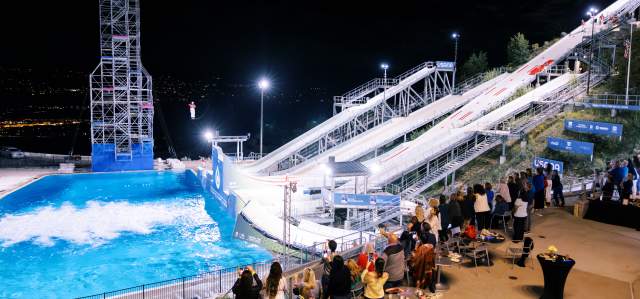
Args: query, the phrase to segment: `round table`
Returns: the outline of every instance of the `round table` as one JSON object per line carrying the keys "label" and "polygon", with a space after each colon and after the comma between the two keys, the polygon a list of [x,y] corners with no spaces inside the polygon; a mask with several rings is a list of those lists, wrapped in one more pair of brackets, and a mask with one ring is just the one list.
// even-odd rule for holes
{"label": "round table", "polygon": [[575,260],[561,255],[556,255],[554,259],[547,259],[545,254],[538,254],[537,258],[543,270],[544,282],[544,292],[541,298],[548,299],[552,298],[555,299],[562,299],[563,296],[566,279],[571,269],[575,264]]}
{"label": "round table", "polygon": [[412,299],[416,299],[421,297],[417,295],[420,291],[422,295],[422,298],[426,297],[427,298],[432,298],[439,297],[439,295],[435,293],[432,293],[428,290],[421,289],[413,287],[399,287],[402,291],[398,293],[394,294],[385,294],[384,298],[395,299],[405,298]]}

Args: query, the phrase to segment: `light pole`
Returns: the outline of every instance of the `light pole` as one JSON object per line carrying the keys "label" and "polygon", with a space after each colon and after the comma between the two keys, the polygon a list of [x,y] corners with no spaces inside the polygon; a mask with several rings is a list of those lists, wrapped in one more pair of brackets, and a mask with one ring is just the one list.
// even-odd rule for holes
{"label": "light pole", "polygon": [[260,158],[262,158],[263,152],[263,121],[264,103],[263,105],[264,97],[264,92],[270,87],[270,83],[267,79],[263,78],[258,83],[258,87],[260,88],[261,94],[260,116],[260,145],[259,150]]}
{"label": "light pole", "polygon": [[629,85],[631,66],[631,56],[633,37],[633,23],[630,22],[630,34],[628,42],[627,58],[628,60],[627,67],[625,95],[625,105],[629,105]]}
{"label": "light pole", "polygon": [[598,10],[592,7],[592,9],[591,7],[587,13],[588,17],[589,16],[592,23],[591,40],[589,50],[589,67],[587,77],[587,81],[586,94],[589,95],[590,91],[590,79],[591,75],[592,63],[594,40],[594,30],[596,19],[597,21],[596,15],[598,12]]}
{"label": "light pole", "polygon": [[454,32],[452,35],[452,37],[454,40],[454,70],[452,78],[452,86],[453,84],[452,91],[455,89],[456,76],[457,66],[458,47],[458,43],[460,36],[460,34]]}
{"label": "light pole", "polygon": [[386,96],[387,80],[387,70],[389,67],[390,66],[386,63],[381,63],[380,66],[381,69],[383,69],[383,100],[387,101],[386,100]]}

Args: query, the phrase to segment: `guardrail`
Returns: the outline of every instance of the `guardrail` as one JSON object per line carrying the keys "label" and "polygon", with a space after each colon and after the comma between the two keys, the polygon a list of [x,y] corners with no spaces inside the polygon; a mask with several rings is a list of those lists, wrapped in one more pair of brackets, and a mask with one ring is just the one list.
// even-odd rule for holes
{"label": "guardrail", "polygon": [[79,297],[76,299],[101,299],[108,298],[131,299],[145,298],[168,299],[173,299],[212,298],[224,293],[231,289],[237,278],[237,270],[251,265],[261,278],[269,273],[270,266],[273,261],[266,261],[264,262],[256,263],[221,269],[189,276],[136,286],[119,290],[106,292],[89,296]]}

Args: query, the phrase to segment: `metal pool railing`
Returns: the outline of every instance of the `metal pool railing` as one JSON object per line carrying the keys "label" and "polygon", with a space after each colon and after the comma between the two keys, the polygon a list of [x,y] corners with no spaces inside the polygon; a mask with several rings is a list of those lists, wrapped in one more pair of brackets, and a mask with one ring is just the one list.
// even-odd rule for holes
{"label": "metal pool railing", "polygon": [[237,270],[251,265],[260,277],[264,277],[268,274],[272,261],[268,261],[230,268],[226,268],[194,275],[131,287],[119,290],[106,292],[89,296],[79,297],[76,299],[101,299],[105,298],[138,299],[177,299],[214,298],[229,291],[233,286],[238,277]]}

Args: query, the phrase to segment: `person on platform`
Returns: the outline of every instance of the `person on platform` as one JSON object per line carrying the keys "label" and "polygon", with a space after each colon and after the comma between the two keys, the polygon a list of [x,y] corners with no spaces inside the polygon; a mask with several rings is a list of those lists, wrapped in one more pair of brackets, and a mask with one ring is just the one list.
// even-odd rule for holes
{"label": "person on platform", "polygon": [[534,212],[538,212],[536,215],[541,216],[543,215],[539,213],[544,208],[545,204],[545,179],[542,168],[536,168],[536,174],[533,178],[532,182],[534,190]]}
{"label": "person on platform", "polygon": [[351,298],[351,284],[352,286],[351,274],[347,268],[344,263],[344,259],[340,255],[336,255],[333,257],[331,269],[329,276],[327,289],[327,293],[325,294],[325,298],[340,299],[346,299]]}
{"label": "person on platform", "polygon": [[553,197],[556,207],[563,207],[565,206],[565,202],[563,192],[563,185],[561,182],[561,180],[557,170],[552,171],[552,182],[551,186],[552,186]]}
{"label": "person on platform", "polygon": [[606,181],[603,186],[602,189],[602,200],[605,201],[610,201],[612,200],[615,187],[615,184],[614,175],[610,174],[608,174]]}
{"label": "person on platform", "polygon": [[264,286],[266,298],[273,299],[285,299],[285,295],[288,291],[287,281],[282,274],[282,268],[279,262],[273,262],[271,266],[270,271],[267,277],[266,277]]}
{"label": "person on platform", "polygon": [[625,199],[630,200],[633,192],[633,174],[628,172],[627,177],[625,180],[622,184],[622,190],[621,199]]}
{"label": "person on platform", "polygon": [[464,222],[463,226],[460,230],[464,231],[469,223],[475,223],[475,212],[474,208],[475,202],[475,196],[472,187],[468,187],[461,206]]}
{"label": "person on platform", "polygon": [[[368,242],[364,247],[362,252],[359,255],[357,260],[357,264],[362,272],[364,269],[367,264],[367,261],[374,260],[378,258],[378,256],[376,252],[375,253],[374,243],[372,242]],[[410,221],[407,225],[407,229],[409,230],[412,225]],[[369,270],[370,271],[374,271],[373,265],[370,265]]]}
{"label": "person on platform", "polygon": [[500,178],[497,188],[497,194],[501,195],[504,199],[507,204],[507,205],[511,206],[512,199],[510,190],[507,182],[504,178]]}
{"label": "person on platform", "polygon": [[473,188],[473,192],[475,196],[474,208],[478,230],[482,230],[483,229],[488,228],[488,220],[490,213],[490,209],[484,187],[479,184],[475,184]]}
{"label": "person on platform", "polygon": [[404,248],[399,243],[396,235],[392,233],[386,233],[388,243],[387,247],[383,251],[382,257],[385,261],[384,271],[389,273],[389,277],[385,284],[384,289],[400,286],[403,280],[406,262],[405,263]]}
{"label": "person on platform", "polygon": [[485,193],[487,197],[487,201],[492,212],[495,207],[494,202],[495,193],[492,188],[492,185],[488,182],[487,181],[484,185]]}
{"label": "person on platform", "polygon": [[[365,286],[364,297],[369,299],[378,298],[384,298],[384,285],[389,278],[389,273],[384,272],[385,264],[385,260],[381,258],[376,258],[375,263],[372,261],[368,261],[367,265],[361,275],[361,281]],[[375,271],[368,271],[369,266],[374,266]]]}
{"label": "person on platform", "polygon": [[335,252],[337,248],[337,243],[333,240],[329,240],[325,244],[324,255],[322,260],[323,266],[323,273],[321,279],[322,288],[323,292],[323,298],[327,299],[329,279],[333,263],[332,262],[333,258],[336,254]]}
{"label": "person on platform", "polygon": [[458,192],[453,194],[452,194],[448,204],[448,212],[449,220],[451,227],[451,232],[452,236],[456,236],[460,233],[463,222],[463,218],[461,209],[461,205],[463,198],[462,194]]}
{"label": "person on platform", "polygon": [[438,231],[440,241],[447,241],[448,237],[448,230],[450,223],[449,211],[448,208],[449,206],[447,198],[444,194],[440,196],[439,204],[437,208],[439,215],[437,215],[439,219],[440,224],[440,228]]}
{"label": "person on platform", "polygon": [[247,266],[245,270],[239,270],[239,276],[232,288],[232,291],[236,298],[255,299],[260,298],[260,292],[263,286],[262,282],[254,270],[251,266]]}
{"label": "person on platform", "polygon": [[510,210],[513,210],[515,201],[518,196],[519,190],[521,185],[518,183],[519,179],[519,174],[516,172],[513,176],[509,176],[508,180],[507,185],[509,189],[509,193],[510,195],[511,201],[509,205],[510,206]]}

